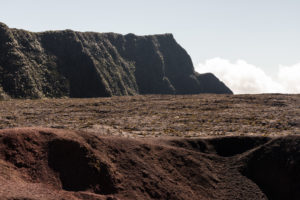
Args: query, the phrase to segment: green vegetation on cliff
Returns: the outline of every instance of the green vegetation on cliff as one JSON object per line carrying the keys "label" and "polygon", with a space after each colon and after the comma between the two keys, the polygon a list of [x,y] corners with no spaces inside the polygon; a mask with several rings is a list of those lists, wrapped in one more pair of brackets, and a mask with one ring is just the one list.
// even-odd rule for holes
{"label": "green vegetation on cliff", "polygon": [[175,40],[171,34],[147,36],[136,36],[132,34],[123,35],[112,33],[75,32],[70,30],[35,33],[22,30],[8,28],[5,24],[0,23],[0,98],[5,98],[9,96],[13,98],[31,98],[54,97],[98,97],[120,95],[149,94],[186,94],[209,93],[233,93],[212,74],[199,74],[195,72],[191,59],[187,53]]}

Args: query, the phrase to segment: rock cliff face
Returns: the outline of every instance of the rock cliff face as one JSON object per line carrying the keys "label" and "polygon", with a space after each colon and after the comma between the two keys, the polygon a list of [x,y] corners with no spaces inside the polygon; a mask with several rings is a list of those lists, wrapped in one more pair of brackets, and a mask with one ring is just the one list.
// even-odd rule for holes
{"label": "rock cliff face", "polygon": [[187,53],[175,40],[171,34],[147,36],[136,36],[132,34],[123,35],[112,33],[75,32],[70,30],[60,31],[50,31],[38,33],[34,33],[22,30],[8,28],[5,24],[0,23],[0,98],[6,97],[19,98],[62,97],[98,97],[118,95],[151,94],[185,94],[208,93],[232,93],[232,91],[221,82],[212,74],[199,74],[195,72],[191,59]]}

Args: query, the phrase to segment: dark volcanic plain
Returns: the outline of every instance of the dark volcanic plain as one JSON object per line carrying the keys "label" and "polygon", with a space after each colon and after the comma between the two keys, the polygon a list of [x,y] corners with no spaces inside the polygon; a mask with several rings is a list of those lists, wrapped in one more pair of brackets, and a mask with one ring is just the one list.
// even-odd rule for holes
{"label": "dark volcanic plain", "polygon": [[25,127],[39,126],[43,127],[81,130],[91,132],[95,131],[105,135],[116,135],[132,137],[175,136],[183,137],[245,135],[273,136],[295,134],[300,132],[300,95],[265,94],[259,95],[223,95],[203,94],[201,95],[168,95],[128,96],[104,98],[74,99],[49,99],[27,100],[16,100],[0,101],[0,128]]}
{"label": "dark volcanic plain", "polygon": [[45,199],[76,200],[83,199],[94,200],[141,199],[271,199],[300,199],[300,144],[299,127],[300,95],[265,94],[261,95],[208,95],[204,94],[179,96],[163,95],[135,96],[82,99],[60,99],[14,100],[0,101],[0,146],[0,200],[32,200]]}

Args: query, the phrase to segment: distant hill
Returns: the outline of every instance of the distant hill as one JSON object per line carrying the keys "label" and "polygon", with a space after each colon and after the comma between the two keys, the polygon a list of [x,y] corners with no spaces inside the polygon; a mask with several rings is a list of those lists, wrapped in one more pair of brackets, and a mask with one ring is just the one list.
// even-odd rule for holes
{"label": "distant hill", "polygon": [[75,32],[71,30],[57,31],[51,31],[36,33],[15,29],[10,29],[4,24],[0,22],[0,97],[25,98],[60,97],[101,97],[119,95],[150,94],[187,94],[210,93],[221,93],[232,94],[232,91],[212,74],[199,74],[195,71],[190,57],[187,53],[175,40],[171,34],[147,36],[137,36],[133,34],[122,35],[111,33]]}

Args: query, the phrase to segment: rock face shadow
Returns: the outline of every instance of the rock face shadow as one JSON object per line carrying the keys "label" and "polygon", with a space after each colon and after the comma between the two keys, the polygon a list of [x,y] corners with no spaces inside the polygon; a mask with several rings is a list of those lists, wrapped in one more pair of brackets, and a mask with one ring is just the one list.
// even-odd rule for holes
{"label": "rock face shadow", "polygon": [[300,193],[300,172],[300,146],[299,142],[297,142],[291,138],[285,140],[279,139],[272,141],[272,143],[264,146],[251,154],[247,157],[242,170],[241,171],[243,175],[255,182],[266,195],[270,199],[274,200],[287,199],[294,200],[299,199]]}
{"label": "rock face shadow", "polygon": [[49,143],[48,162],[49,166],[54,170],[59,173],[59,177],[61,181],[63,189],[70,191],[82,191],[90,189],[94,190],[95,193],[102,194],[112,194],[116,192],[116,188],[114,182],[107,165],[98,161],[94,156],[86,147],[82,146],[77,142],[69,140],[64,140],[58,139],[52,141]]}
{"label": "rock face shadow", "polygon": [[246,137],[234,136],[232,137],[223,137],[211,139],[209,142],[213,147],[218,155],[225,157],[229,157],[237,155],[245,152],[255,148],[263,144],[264,144],[270,140],[270,138],[264,137]]}

